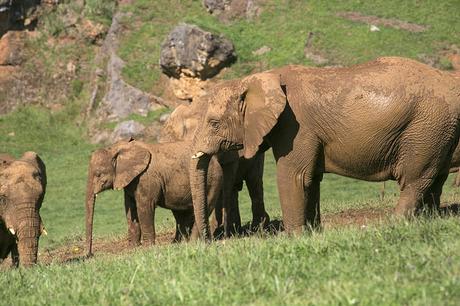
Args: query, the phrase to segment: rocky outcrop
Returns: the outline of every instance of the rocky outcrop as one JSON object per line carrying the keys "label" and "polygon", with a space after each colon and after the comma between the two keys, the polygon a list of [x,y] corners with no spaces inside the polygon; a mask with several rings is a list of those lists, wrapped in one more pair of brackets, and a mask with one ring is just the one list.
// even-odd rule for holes
{"label": "rocky outcrop", "polygon": [[234,47],[231,41],[222,36],[207,32],[194,25],[182,24],[173,29],[161,46],[161,51],[160,64],[163,72],[167,75],[174,78],[179,78],[184,75],[190,77],[199,78],[203,80],[210,78],[217,74],[222,68],[231,64],[236,59],[236,55]]}
{"label": "rocky outcrop", "polygon": [[[134,113],[146,116],[148,112],[163,106],[163,100],[140,90],[126,83],[122,77],[122,71],[125,64],[123,60],[116,54],[119,44],[118,39],[121,29],[120,20],[127,13],[118,12],[113,16],[112,24],[108,32],[100,52],[100,55],[96,62],[103,62],[103,56],[108,55],[107,73],[106,71],[108,89],[102,100],[102,104],[98,111],[99,117],[104,117],[110,120],[124,118]],[[92,97],[97,96],[97,86],[98,80],[95,81],[96,87]],[[91,101],[90,106],[90,110],[93,106],[95,101]],[[96,73],[96,78],[99,76]]]}

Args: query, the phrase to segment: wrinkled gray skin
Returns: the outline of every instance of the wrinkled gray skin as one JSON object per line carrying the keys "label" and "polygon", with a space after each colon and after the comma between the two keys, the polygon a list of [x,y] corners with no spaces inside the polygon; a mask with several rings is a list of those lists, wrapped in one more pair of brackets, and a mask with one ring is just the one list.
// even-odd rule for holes
{"label": "wrinkled gray skin", "polygon": [[[100,149],[92,153],[88,173],[86,197],[86,234],[88,255],[92,255],[92,238],[95,198],[100,192],[111,189],[124,190],[124,199],[125,209],[128,226],[128,237],[130,246],[145,245],[155,244],[154,214],[157,206],[172,210],[177,223],[175,240],[178,241],[191,235],[197,238],[197,232],[193,235],[193,209],[188,172],[191,152],[191,142],[181,142],[161,144],[147,144],[141,141],[129,140],[122,140],[108,147]],[[220,193],[222,182],[222,171],[220,165],[215,159],[211,159],[207,179],[209,191],[207,211],[212,209]]]}
{"label": "wrinkled gray skin", "polygon": [[11,253],[13,265],[29,266],[37,263],[37,259],[39,238],[42,233],[46,233],[39,213],[45,193],[46,187],[46,169],[44,163],[36,153],[32,152],[26,152],[20,159],[16,160],[11,156],[0,154],[0,260],[4,259]]}
{"label": "wrinkled gray skin", "polygon": [[[239,212],[238,193],[241,189],[245,180],[251,200],[253,218],[251,224],[251,230],[257,230],[259,226],[267,226],[270,220],[269,216],[265,210],[263,195],[263,185],[264,153],[262,152],[250,159],[246,159],[241,156],[242,152],[231,151],[223,153],[218,155],[218,159],[223,169],[224,175],[224,182],[222,195],[216,203],[215,212],[215,216],[211,218],[212,222],[212,232],[215,233],[215,228],[219,229],[223,226],[225,236],[229,236],[234,230],[238,232],[241,225],[241,220]],[[203,120],[206,112],[209,100],[209,96],[204,96],[197,99],[190,105],[181,105],[175,109],[162,129],[159,141],[163,143],[185,140],[192,140],[197,128]]]}
{"label": "wrinkled gray skin", "polygon": [[190,172],[194,205],[197,205],[195,217],[199,232],[205,238],[209,237],[209,225],[203,208],[206,203],[206,188],[204,184],[206,173],[206,159],[221,152],[243,148],[245,158],[251,158],[260,150],[272,147],[277,167],[277,179],[284,225],[288,233],[300,233],[306,228],[320,227],[320,184],[324,171],[359,179],[373,181],[397,180],[401,191],[395,213],[401,216],[411,216],[417,213],[439,209],[442,187],[449,172],[451,158],[458,142],[460,127],[460,81],[449,74],[409,59],[390,57],[346,68],[313,68],[298,66],[288,66],[250,76],[240,80],[230,81],[213,89],[214,101],[210,103],[203,123],[195,135],[193,160]]}
{"label": "wrinkled gray skin", "polygon": [[[457,172],[457,174],[454,183],[453,181],[453,186],[458,187],[460,187],[460,145],[457,145],[457,147],[454,152],[452,156],[452,159],[450,165],[449,173],[453,173]],[[384,181],[383,183],[380,190],[380,199],[384,201],[386,185]]]}

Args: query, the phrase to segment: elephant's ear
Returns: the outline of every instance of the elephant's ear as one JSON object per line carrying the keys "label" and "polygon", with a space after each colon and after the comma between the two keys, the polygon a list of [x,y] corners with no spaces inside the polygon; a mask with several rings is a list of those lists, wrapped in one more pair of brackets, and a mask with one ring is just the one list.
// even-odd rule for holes
{"label": "elephant's ear", "polygon": [[150,162],[151,156],[150,152],[145,149],[135,146],[131,146],[131,147],[120,150],[116,158],[115,172],[115,176],[113,184],[113,188],[117,190],[121,189],[125,187],[146,169]]}
{"label": "elephant's ear", "polygon": [[270,132],[277,122],[278,118],[285,108],[286,104],[286,96],[282,88],[281,80],[279,75],[267,73],[261,73],[248,78],[245,82],[247,90],[244,100],[244,105],[245,109],[244,114],[244,158],[252,158],[257,152],[265,136]]}

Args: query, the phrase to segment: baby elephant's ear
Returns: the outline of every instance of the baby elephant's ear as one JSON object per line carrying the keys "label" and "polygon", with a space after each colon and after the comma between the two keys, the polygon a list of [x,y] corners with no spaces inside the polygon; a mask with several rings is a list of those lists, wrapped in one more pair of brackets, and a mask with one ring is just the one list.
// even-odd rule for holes
{"label": "baby elephant's ear", "polygon": [[280,115],[286,107],[287,98],[283,89],[279,75],[268,73],[259,73],[245,79],[243,82],[247,90],[244,99],[245,106],[244,119],[244,138],[243,142],[244,148],[244,158],[252,158],[257,152],[265,137],[272,129],[276,124]]}
{"label": "baby elephant's ear", "polygon": [[135,146],[126,149],[122,149],[117,156],[116,160],[115,171],[115,176],[113,186],[114,189],[119,190],[125,187],[130,183],[139,175],[146,170],[150,162],[151,156],[150,152],[145,149]]}

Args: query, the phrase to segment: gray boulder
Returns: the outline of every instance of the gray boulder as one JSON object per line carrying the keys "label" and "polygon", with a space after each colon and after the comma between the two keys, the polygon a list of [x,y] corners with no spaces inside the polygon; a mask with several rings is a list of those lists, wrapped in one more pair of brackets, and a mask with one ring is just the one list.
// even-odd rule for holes
{"label": "gray boulder", "polygon": [[228,7],[228,6],[231,1],[232,0],[203,0],[203,4],[208,12],[212,14],[221,12],[225,10],[226,6]]}
{"label": "gray boulder", "polygon": [[231,41],[223,37],[205,31],[194,25],[182,24],[173,29],[163,43],[161,47],[160,65],[164,73],[171,77],[178,78],[182,75],[204,79],[210,78],[217,74],[222,68],[231,64],[236,60],[236,56],[234,47]]}
{"label": "gray boulder", "polygon": [[110,135],[110,140],[113,144],[119,140],[128,138],[133,137],[139,137],[143,135],[143,131],[145,130],[145,126],[133,120],[128,120],[130,121],[124,121],[118,124],[115,128],[111,136]]}

